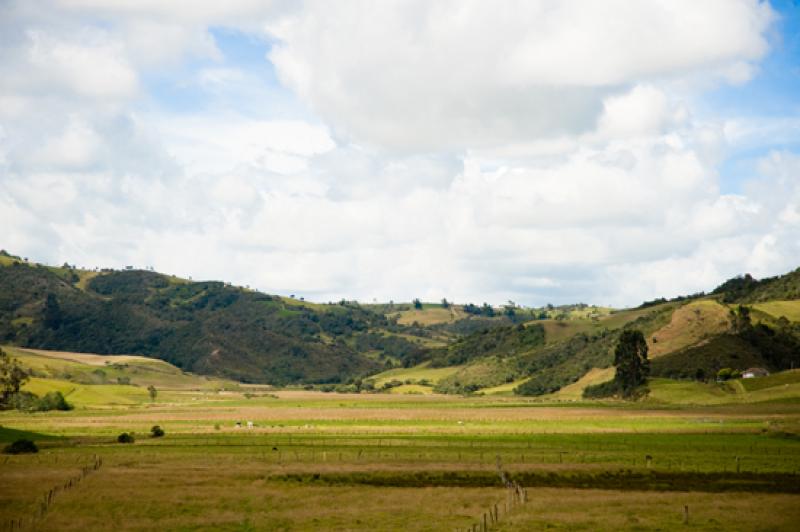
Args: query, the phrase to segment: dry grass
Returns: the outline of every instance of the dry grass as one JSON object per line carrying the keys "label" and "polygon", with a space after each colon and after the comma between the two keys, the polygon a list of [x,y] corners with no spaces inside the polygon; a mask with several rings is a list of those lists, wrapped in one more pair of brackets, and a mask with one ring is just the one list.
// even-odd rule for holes
{"label": "dry grass", "polygon": [[[599,531],[636,530],[668,530],[683,529],[728,531],[735,530],[779,530],[795,531],[800,523],[800,497],[792,495],[774,495],[735,493],[669,493],[566,489],[529,489],[530,502],[518,509],[495,530],[505,531],[554,529]],[[684,505],[689,505],[689,524],[684,526]]]}
{"label": "dry grass", "polygon": [[728,309],[715,301],[707,300],[693,302],[679,308],[673,312],[670,323],[656,331],[648,339],[648,358],[656,358],[663,355],[701,342],[708,337],[723,333],[729,329]]}
{"label": "dry grass", "polygon": [[[332,487],[269,481],[268,477],[277,470],[255,460],[243,463],[225,463],[225,467],[200,459],[190,462],[171,460],[162,456],[138,456],[132,454],[107,460],[108,464],[85,480],[76,488],[61,495],[37,529],[42,530],[244,530],[440,530],[467,526],[489,501],[499,498],[501,490],[494,488],[449,489],[445,488],[384,488],[361,486]],[[47,483],[55,479],[30,471],[24,482],[31,491],[35,491],[34,482]]]}
{"label": "dry grass", "polygon": [[15,352],[32,354],[51,359],[64,360],[70,361],[92,366],[98,366],[102,367],[108,364],[115,364],[134,363],[145,365],[158,366],[164,370],[168,370],[174,373],[180,373],[179,369],[167,363],[157,359],[134,355],[101,355],[86,353],[65,352],[25,348],[12,348]]}
{"label": "dry grass", "polygon": [[452,322],[469,316],[459,308],[452,306],[446,309],[439,307],[407,310],[389,315],[399,314],[398,324],[409,325],[416,322],[424,326]]}

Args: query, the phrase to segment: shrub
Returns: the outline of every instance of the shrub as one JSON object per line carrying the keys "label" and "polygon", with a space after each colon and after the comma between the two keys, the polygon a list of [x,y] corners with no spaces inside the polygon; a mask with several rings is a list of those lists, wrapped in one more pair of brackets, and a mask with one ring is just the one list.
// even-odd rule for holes
{"label": "shrub", "polygon": [[160,426],[156,425],[151,428],[151,436],[154,438],[163,437],[165,434],[164,430],[160,427]]}
{"label": "shrub", "polygon": [[54,391],[46,394],[45,396],[38,400],[38,403],[33,410],[42,411],[60,410],[63,411],[73,410],[74,406],[67,402],[63,395],[60,391]]}
{"label": "shrub", "polygon": [[19,439],[4,448],[3,452],[7,454],[17,454],[36,453],[38,452],[38,448],[34,442],[30,440],[26,439]]}
{"label": "shrub", "polygon": [[621,393],[622,392],[622,388],[620,384],[617,380],[613,379],[612,380],[597,384],[587,386],[584,390],[582,396],[587,399],[595,399],[612,397]]}
{"label": "shrub", "polygon": [[135,439],[133,435],[129,433],[125,432],[118,436],[117,441],[119,443],[134,443]]}

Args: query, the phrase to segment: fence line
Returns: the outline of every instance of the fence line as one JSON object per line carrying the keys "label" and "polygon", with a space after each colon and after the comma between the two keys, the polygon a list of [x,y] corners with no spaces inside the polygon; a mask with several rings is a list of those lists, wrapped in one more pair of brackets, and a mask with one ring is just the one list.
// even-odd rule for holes
{"label": "fence line", "polygon": [[102,466],[102,458],[94,454],[92,463],[81,468],[80,472],[76,475],[55,486],[46,492],[42,497],[33,515],[26,518],[12,519],[3,523],[3,530],[12,531],[19,531],[25,528],[35,528],[38,522],[44,519],[59,494],[70,490],[78,486],[80,482],[92,473],[99,470]]}

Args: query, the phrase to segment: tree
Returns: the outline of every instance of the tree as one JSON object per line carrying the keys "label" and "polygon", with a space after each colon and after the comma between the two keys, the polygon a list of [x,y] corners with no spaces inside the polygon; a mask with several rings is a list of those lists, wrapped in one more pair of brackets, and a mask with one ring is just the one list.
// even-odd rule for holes
{"label": "tree", "polygon": [[163,437],[165,434],[165,432],[160,426],[156,425],[151,428],[151,436],[154,438]]}
{"label": "tree", "polygon": [[752,326],[750,314],[750,307],[739,305],[736,310],[732,309],[730,311],[730,319],[735,333],[741,333],[749,330]]}
{"label": "tree", "polygon": [[156,401],[155,400],[157,396],[157,390],[153,385],[149,385],[147,389],[149,393],[151,400],[152,401]]}
{"label": "tree", "polygon": [[13,397],[19,394],[21,386],[28,380],[29,376],[26,370],[20,365],[16,359],[12,359],[6,352],[0,349],[0,406],[7,406]]}
{"label": "tree", "polygon": [[441,303],[443,308],[447,309],[448,308],[450,307],[450,304],[446,298],[443,298]]}
{"label": "tree", "polygon": [[421,301],[417,298],[416,297],[413,301],[413,305],[415,309],[419,309],[418,310],[423,308],[422,305]]}
{"label": "tree", "polygon": [[643,333],[638,330],[624,330],[621,335],[615,350],[615,360],[616,372],[615,379],[624,396],[630,396],[634,389],[645,383],[649,372],[649,362],[647,356],[648,349]]}
{"label": "tree", "polygon": [[56,329],[61,325],[62,319],[61,310],[55,295],[51,293],[48,293],[44,308],[44,324],[47,328]]}

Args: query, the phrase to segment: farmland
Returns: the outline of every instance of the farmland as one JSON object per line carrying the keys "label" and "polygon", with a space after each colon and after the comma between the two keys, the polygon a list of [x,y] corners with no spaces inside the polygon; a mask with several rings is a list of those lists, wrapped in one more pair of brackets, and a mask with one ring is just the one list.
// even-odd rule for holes
{"label": "farmland", "polygon": [[[741,402],[735,405],[696,405],[670,403],[572,402],[504,396],[465,397],[436,395],[344,394],[248,387],[222,387],[177,371],[173,388],[163,381],[157,398],[152,402],[139,385],[83,384],[41,377],[27,387],[71,385],[65,392],[76,408],[72,411],[32,413],[9,411],[0,413],[0,439],[8,442],[26,436],[40,444],[39,454],[0,456],[0,524],[18,523],[41,530],[118,529],[283,530],[418,530],[469,529],[486,521],[492,531],[553,527],[600,530],[672,528],[681,524],[688,504],[690,526],[700,529],[791,529],[800,519],[800,439],[800,402]],[[795,374],[773,375],[763,388],[749,384],[751,395],[796,384]],[[89,368],[99,359],[59,354],[56,359]],[[425,367],[380,378],[437,376]],[[501,475],[520,485],[524,495],[516,496],[503,485]],[[135,444],[116,443],[121,432],[134,432]],[[702,398],[696,389],[668,395],[678,403],[689,393]],[[148,436],[153,424],[167,431],[162,439]],[[21,353],[32,360],[47,353]],[[748,508],[744,521],[734,508]],[[579,503],[583,512],[570,511]]]}

